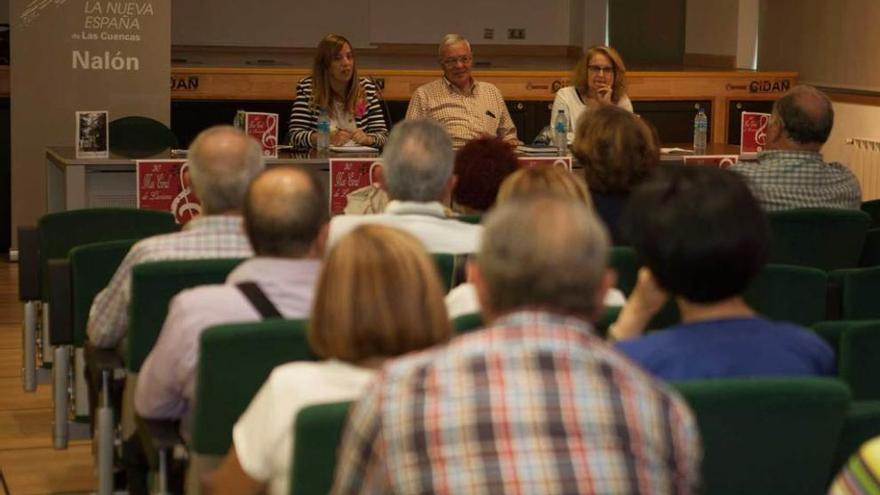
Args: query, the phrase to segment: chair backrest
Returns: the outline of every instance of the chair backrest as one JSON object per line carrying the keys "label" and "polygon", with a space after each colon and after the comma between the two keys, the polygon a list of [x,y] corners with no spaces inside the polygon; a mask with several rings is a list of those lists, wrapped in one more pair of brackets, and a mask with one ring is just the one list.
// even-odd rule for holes
{"label": "chair backrest", "polygon": [[637,259],[635,251],[631,247],[625,246],[614,246],[610,248],[609,257],[609,267],[614,269],[617,274],[617,288],[623,292],[628,297],[636,285],[638,271],[641,265]]}
{"label": "chair backrest", "polygon": [[673,383],[693,409],[699,426],[704,448],[702,468],[704,493],[716,495],[733,494],[813,494],[824,493],[844,419],[850,400],[850,394],[845,384],[838,380],[829,378],[795,378],[789,379],[736,379],[680,382]]}
{"label": "chair backrest", "polygon": [[132,152],[136,154],[155,152],[168,148],[176,148],[179,144],[177,137],[165,124],[151,118],[140,116],[129,116],[114,120],[109,123],[110,148],[116,152]]}
{"label": "chair backrest", "polygon": [[825,319],[826,311],[826,292],[828,277],[824,271],[813,268],[798,266],[769,264],[756,276],[745,293],[745,298],[751,307],[769,319],[787,321],[803,325],[809,325]]}
{"label": "chair backrest", "polygon": [[192,419],[192,451],[202,455],[225,455],[231,444],[232,427],[234,423],[245,410],[274,367],[287,362],[316,359],[308,345],[305,332],[307,323],[303,321],[273,319],[256,322],[222,325],[210,328],[201,335],[200,356],[197,371],[196,399]]}
{"label": "chair backrest", "polygon": [[171,299],[182,290],[201,285],[223,283],[230,271],[240,263],[242,259],[198,259],[151,262],[139,264],[132,269],[131,288],[131,296],[129,306],[129,325],[127,339],[126,367],[129,372],[138,373],[144,360],[156,342],[166,316]]}
{"label": "chair backrest", "polygon": [[871,228],[880,228],[880,199],[876,199],[872,200],[866,201],[861,204],[861,210],[869,214],[872,220],[871,223]]}
{"label": "chair backrest", "polygon": [[138,240],[132,239],[94,243],[78,246],[70,250],[69,257],[71,276],[72,319],[73,346],[82,347],[86,339],[86,331],[90,308],[95,295],[107,285],[121,262],[131,247]]}
{"label": "chair backrest", "polygon": [[337,451],[352,402],[339,402],[315,405],[303,408],[297,415],[294,422],[294,451],[292,456],[290,494],[308,494],[329,493],[332,487],[337,456]]}
{"label": "chair backrest", "polygon": [[455,276],[456,264],[456,255],[450,254],[432,254],[435,263],[446,293],[452,288]]}
{"label": "chair backrest", "polygon": [[47,267],[49,259],[67,258],[70,249],[80,245],[124,239],[139,239],[159,234],[174,232],[180,228],[175,223],[173,215],[167,212],[129,208],[92,208],[45,214],[38,222],[40,249],[41,293],[44,301],[48,294]]}
{"label": "chair backrest", "polygon": [[453,327],[456,333],[460,335],[482,328],[484,323],[482,316],[478,311],[474,313],[470,313],[464,314],[453,319]]}
{"label": "chair backrest", "polygon": [[867,232],[860,259],[859,266],[866,267],[880,266],[880,228],[871,228]]}
{"label": "chair backrest", "polygon": [[867,231],[871,221],[870,215],[862,211],[824,208],[805,208],[791,210],[768,212],[771,236],[771,249],[769,262],[773,263],[808,266],[828,271],[843,268],[850,268],[858,266]]}
{"label": "chair backrest", "polygon": [[470,214],[468,215],[462,215],[457,218],[458,220],[466,223],[475,224],[480,224],[482,220],[482,214]]}
{"label": "chair backrest", "polygon": [[831,471],[833,477],[844,465],[849,457],[857,452],[860,446],[869,440],[880,435],[880,401],[853,401],[847,413]]}
{"label": "chair backrest", "polygon": [[853,269],[835,270],[828,275],[835,287],[839,287],[840,299],[841,319],[848,320],[856,320],[880,318],[880,266],[876,267]]}
{"label": "chair backrest", "polygon": [[854,398],[858,400],[880,400],[880,320],[869,320],[865,321],[852,321],[844,330],[841,336],[838,351],[838,376],[849,384]]}

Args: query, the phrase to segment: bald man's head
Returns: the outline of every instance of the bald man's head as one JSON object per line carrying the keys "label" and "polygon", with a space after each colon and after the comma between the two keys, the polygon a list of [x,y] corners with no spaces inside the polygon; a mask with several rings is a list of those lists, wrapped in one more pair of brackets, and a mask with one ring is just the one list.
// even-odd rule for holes
{"label": "bald man's head", "polygon": [[795,87],[774,103],[773,113],[780,119],[784,130],[789,139],[797,144],[811,146],[817,149],[826,142],[833,126],[834,116],[833,108],[830,99],[823,93],[814,87],[806,85],[800,85]]}
{"label": "bald man's head", "polygon": [[286,166],[280,166],[267,170],[254,179],[247,192],[244,208],[244,221],[247,234],[256,255],[263,256],[296,258],[308,255],[315,245],[328,218],[327,203],[321,184],[313,174],[303,169]]}
{"label": "bald man's head", "polygon": [[199,134],[190,146],[188,156],[189,168],[194,189],[200,201],[205,214],[235,213],[241,211],[245,193],[252,179],[264,169],[264,162],[260,145],[252,138],[232,126],[217,126],[208,129]]}

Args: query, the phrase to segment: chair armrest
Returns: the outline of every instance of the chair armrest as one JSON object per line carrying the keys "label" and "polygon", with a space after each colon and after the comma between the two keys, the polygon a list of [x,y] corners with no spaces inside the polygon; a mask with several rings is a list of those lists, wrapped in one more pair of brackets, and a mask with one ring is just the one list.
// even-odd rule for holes
{"label": "chair armrest", "polygon": [[56,346],[73,344],[71,278],[70,265],[67,259],[49,260],[48,267],[48,280],[49,286],[48,290],[49,314],[49,339],[51,344]]}
{"label": "chair armrest", "polygon": [[39,231],[36,226],[18,227],[19,271],[19,301],[36,301],[40,299],[40,267]]}
{"label": "chair armrest", "polygon": [[[144,418],[138,415],[136,419],[137,431],[149,463],[153,469],[158,469],[158,452],[163,451],[171,453],[179,446],[183,446],[184,442],[179,433],[180,421],[178,420]],[[171,457],[169,454],[168,458],[170,461]]]}

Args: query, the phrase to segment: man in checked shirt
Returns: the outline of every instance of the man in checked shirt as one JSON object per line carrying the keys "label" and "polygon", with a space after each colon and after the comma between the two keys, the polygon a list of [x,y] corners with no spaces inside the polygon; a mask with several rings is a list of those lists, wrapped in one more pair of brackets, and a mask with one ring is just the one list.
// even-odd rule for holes
{"label": "man in checked shirt", "polygon": [[469,278],[475,285],[488,327],[454,340],[448,346],[397,359],[386,364],[377,381],[352,410],[340,450],[333,493],[438,493],[461,494],[498,493],[547,494],[688,494],[698,489],[701,449],[695,418],[681,398],[602,341],[589,323],[601,312],[604,294],[615,278],[607,271],[608,235],[594,215],[581,205],[554,197],[507,203],[487,215],[482,243],[474,264],[468,266]]}

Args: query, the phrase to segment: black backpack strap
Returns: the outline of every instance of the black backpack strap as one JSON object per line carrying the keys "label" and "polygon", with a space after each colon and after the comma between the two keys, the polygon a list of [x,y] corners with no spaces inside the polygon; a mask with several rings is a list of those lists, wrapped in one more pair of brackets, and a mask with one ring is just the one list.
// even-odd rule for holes
{"label": "black backpack strap", "polygon": [[281,318],[282,315],[255,282],[244,282],[236,284],[236,286],[264,319],[273,318]]}

